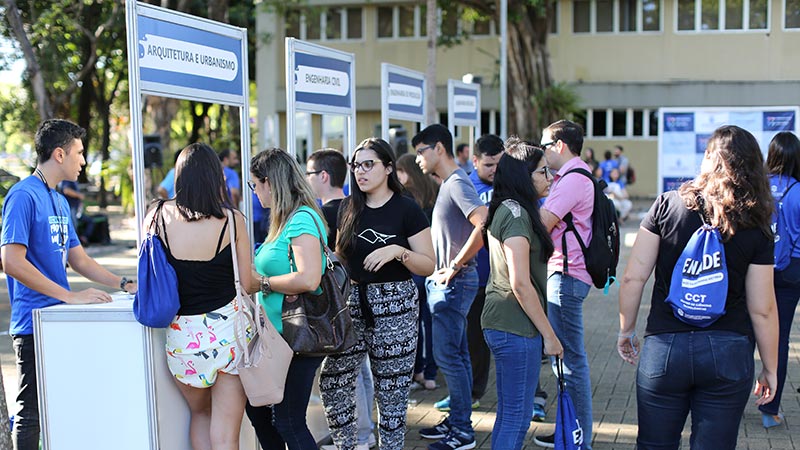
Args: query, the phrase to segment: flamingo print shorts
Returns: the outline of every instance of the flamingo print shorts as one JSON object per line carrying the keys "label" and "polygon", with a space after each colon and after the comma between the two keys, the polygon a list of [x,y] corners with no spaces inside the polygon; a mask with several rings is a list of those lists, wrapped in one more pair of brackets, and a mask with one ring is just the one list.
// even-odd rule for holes
{"label": "flamingo print shorts", "polygon": [[[241,314],[233,301],[211,312],[195,315],[179,315],[174,318],[166,332],[166,351],[169,370],[178,381],[191,387],[204,388],[213,386],[219,372],[238,376],[237,366],[241,357],[235,340],[234,327],[236,315]],[[248,343],[251,338],[251,331],[248,326],[245,339]]]}

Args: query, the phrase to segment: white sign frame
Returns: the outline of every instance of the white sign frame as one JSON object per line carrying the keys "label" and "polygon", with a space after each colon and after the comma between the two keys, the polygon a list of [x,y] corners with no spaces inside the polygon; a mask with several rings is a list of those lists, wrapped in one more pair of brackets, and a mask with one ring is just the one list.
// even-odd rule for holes
{"label": "white sign frame", "polygon": [[[705,135],[709,135],[720,125],[737,125],[751,132],[759,142],[762,153],[766,158],[769,140],[780,131],[791,131],[797,134],[800,130],[800,107],[794,106],[721,107],[693,107],[667,107],[659,108],[657,178],[657,191],[659,195],[665,191],[665,182],[676,184],[694,177],[699,166],[697,159],[701,151],[698,140]],[[774,113],[779,119],[781,113],[793,113],[794,127],[788,130],[777,129],[773,130],[765,130],[754,123],[753,118],[757,119],[760,113],[763,122],[763,114]],[[688,120],[691,114],[691,130],[679,130],[683,126],[679,124],[672,125],[678,129],[666,131],[665,114],[676,120],[682,116]],[[679,173],[681,165],[687,165],[684,175]],[[699,113],[706,123],[700,123],[697,119]],[[691,159],[694,166],[689,168],[688,163]],[[673,147],[684,149],[676,151]]]}
{"label": "white sign frame", "polygon": [[[132,0],[128,0],[126,6],[127,41],[129,72],[129,84],[132,156],[134,177],[134,196],[135,216],[137,220],[137,243],[142,243],[144,231],[141,222],[146,213],[146,205],[142,105],[142,95],[149,95],[196,101],[209,102],[239,107],[240,121],[240,155],[243,179],[249,176],[250,153],[248,64],[247,41],[247,29],[233,26]],[[165,22],[217,34],[226,38],[233,38],[240,41],[241,49],[239,68],[242,72],[242,95],[232,95],[203,90],[156,83],[142,82],[140,78],[140,59],[138,51],[139,17],[156,19]],[[252,217],[252,196],[242,194],[245,217]],[[252,229],[249,233],[252,241]]]}
{"label": "white sign frame", "polygon": [[[465,83],[458,80],[448,79],[448,127],[454,140],[456,135],[455,131],[457,126],[466,126],[471,127],[469,135],[469,147],[473,150],[475,141],[481,136],[481,85],[474,83]],[[458,112],[457,109],[456,97],[460,95],[455,91],[462,90],[470,91],[474,94],[475,100],[475,118],[469,119],[457,117]]]}
{"label": "white sign frame", "polygon": [[[390,119],[402,120],[412,122],[419,123],[422,130],[427,126],[425,114],[427,107],[427,97],[425,96],[427,85],[424,73],[387,63],[381,63],[381,134],[384,141],[389,142],[389,138]],[[397,75],[413,79],[417,81],[421,82],[421,114],[414,114],[409,112],[395,111],[390,108],[390,75]]]}
{"label": "white sign frame", "polygon": [[[345,116],[346,123],[345,127],[346,135],[343,152],[347,161],[355,145],[356,122],[355,71],[355,54],[340,51],[294,38],[288,37],[285,39],[286,83],[286,118],[287,128],[286,143],[287,151],[293,156],[297,155],[296,142],[296,112],[303,112],[321,115],[340,115]],[[348,99],[349,106],[336,106],[329,104],[297,101],[298,90],[295,81],[295,64],[299,55],[324,58],[348,65],[348,75],[349,95],[340,97]]]}

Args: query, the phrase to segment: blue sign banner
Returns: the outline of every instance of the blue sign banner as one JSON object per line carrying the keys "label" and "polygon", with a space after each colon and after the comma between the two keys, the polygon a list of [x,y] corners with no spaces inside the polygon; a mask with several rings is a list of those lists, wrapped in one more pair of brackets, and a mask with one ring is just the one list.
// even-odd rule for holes
{"label": "blue sign banner", "polygon": [[350,90],[351,85],[350,76],[351,71],[350,62],[296,51],[294,67],[295,101],[301,103],[331,107],[346,108],[352,108],[352,96]]}
{"label": "blue sign banner", "polygon": [[664,131],[673,132],[690,132],[694,131],[694,113],[664,113]]}
{"label": "blue sign banner", "polygon": [[424,94],[423,89],[424,81],[419,79],[408,77],[397,73],[389,72],[388,77],[388,109],[393,112],[412,114],[424,116],[423,101]]}
{"label": "blue sign banner", "polygon": [[244,96],[242,79],[244,71],[242,53],[242,43],[240,39],[230,37],[191,27],[144,16],[138,16],[138,52],[140,79],[142,83],[153,83],[227,95]]}
{"label": "blue sign banner", "polygon": [[477,91],[463,88],[455,87],[453,91],[454,95],[453,105],[454,109],[454,117],[457,119],[479,122],[480,119],[478,101],[478,96]]}
{"label": "blue sign banner", "polygon": [[765,111],[763,114],[763,131],[793,131],[795,127],[795,120],[796,120],[794,111]]}

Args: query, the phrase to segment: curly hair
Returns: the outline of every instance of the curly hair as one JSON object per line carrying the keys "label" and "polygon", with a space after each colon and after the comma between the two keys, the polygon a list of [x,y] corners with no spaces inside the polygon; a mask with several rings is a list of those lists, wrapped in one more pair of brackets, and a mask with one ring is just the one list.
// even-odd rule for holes
{"label": "curly hair", "polygon": [[758,143],[753,135],[740,127],[730,125],[717,128],[709,139],[700,173],[696,178],[683,184],[679,189],[679,194],[688,209],[702,212],[710,224],[717,227],[726,242],[740,229],[758,228],[767,236],[773,236],[770,228],[771,216],[774,206],[763,158]]}

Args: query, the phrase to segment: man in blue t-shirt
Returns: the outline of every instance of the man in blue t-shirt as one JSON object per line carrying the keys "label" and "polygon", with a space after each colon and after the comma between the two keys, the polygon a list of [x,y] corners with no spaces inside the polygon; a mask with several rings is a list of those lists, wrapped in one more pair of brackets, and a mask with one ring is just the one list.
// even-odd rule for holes
{"label": "man in blue t-shirt", "polygon": [[241,182],[236,168],[239,168],[240,164],[240,160],[238,154],[235,150],[225,149],[220,152],[218,156],[222,165],[226,183],[230,197],[234,206],[238,207],[241,200]]}
{"label": "man in blue t-shirt", "polygon": [[[485,290],[490,270],[488,250],[483,246],[477,254],[478,290],[467,317],[467,334],[473,377],[472,399],[474,404],[485,394],[489,376],[491,355],[483,336],[481,325],[481,316],[485,301]],[[482,202],[488,207],[492,197],[493,189],[492,185],[497,165],[504,151],[504,143],[497,135],[487,134],[478,139],[473,152],[472,159],[474,170],[469,177],[475,188]]]}
{"label": "man in blue t-shirt", "polygon": [[13,340],[19,380],[19,392],[16,400],[19,410],[15,418],[12,434],[14,448],[18,450],[35,450],[39,448],[39,418],[32,316],[32,310],[62,303],[81,304],[110,302],[112,297],[106,292],[93,288],[75,292],[70,291],[65,267],[68,262],[71,268],[88,279],[104,285],[134,293],[137,287],[135,282],[111,273],[88,256],[81,245],[69,216],[69,206],[66,199],[54,189],[63,180],[75,180],[85,164],[82,139],[85,135],[84,129],[66,120],[53,119],[42,122],[35,136],[35,145],[38,161],[34,174],[13,186],[6,197],[3,207],[2,237],[0,241],[0,252],[7,277],[8,292],[11,304],[10,334]]}

